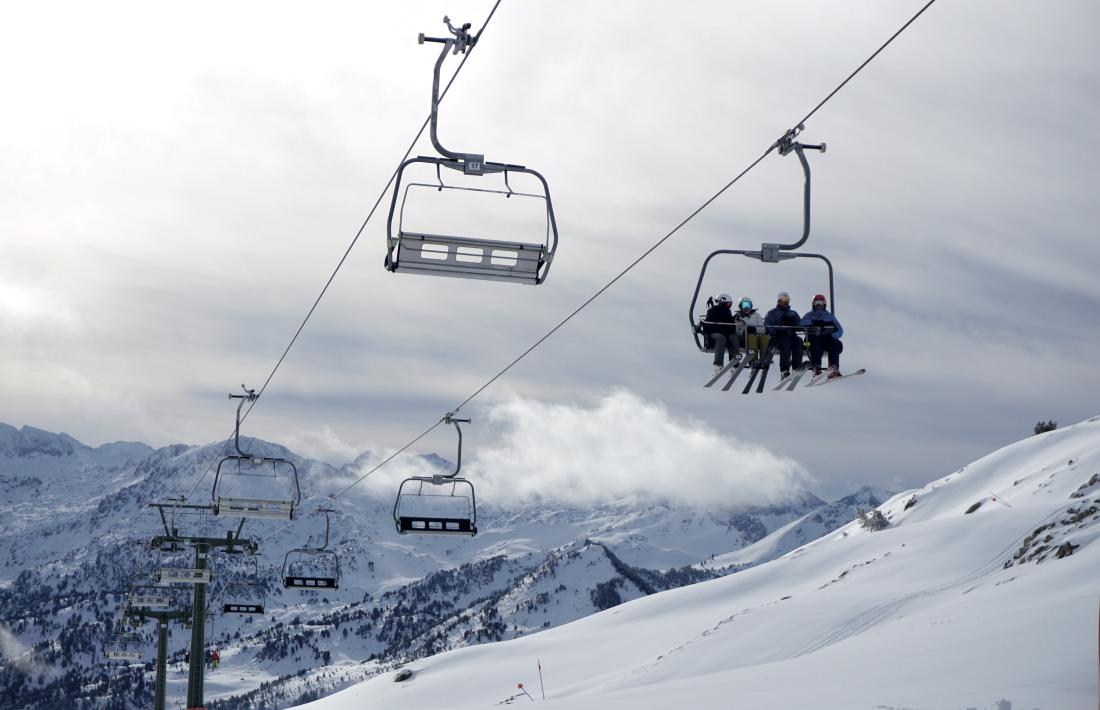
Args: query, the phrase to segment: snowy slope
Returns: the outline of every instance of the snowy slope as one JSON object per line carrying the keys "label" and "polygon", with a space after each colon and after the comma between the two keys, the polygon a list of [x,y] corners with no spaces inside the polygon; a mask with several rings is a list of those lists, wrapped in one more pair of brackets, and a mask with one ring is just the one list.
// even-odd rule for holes
{"label": "snowy slope", "polygon": [[1100,599],[1100,545],[1093,544],[1100,532],[1100,416],[1096,419],[1021,441],[916,491],[896,495],[880,507],[892,526],[874,533],[855,522],[772,561],[720,579],[641,598],[579,621],[516,640],[461,649],[412,663],[414,679],[397,684],[389,672],[305,707],[315,710],[489,707],[515,694],[519,681],[538,698],[537,662],[541,661],[552,707],[607,710],[686,707],[807,708],[986,708],[1006,699],[1014,707],[1071,710],[1097,707],[1097,604]]}
{"label": "snowy slope", "polygon": [[834,531],[855,519],[861,510],[874,509],[891,497],[892,493],[865,485],[856,492],[815,510],[785,525],[766,537],[748,546],[717,556],[699,565],[703,569],[731,570],[763,563],[777,558],[805,544]]}

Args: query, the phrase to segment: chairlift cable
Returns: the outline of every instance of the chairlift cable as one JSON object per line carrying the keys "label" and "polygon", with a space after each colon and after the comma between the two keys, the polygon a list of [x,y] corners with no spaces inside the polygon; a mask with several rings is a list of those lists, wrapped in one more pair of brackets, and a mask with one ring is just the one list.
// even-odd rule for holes
{"label": "chairlift cable", "polygon": [[901,27],[834,89],[815,107],[795,125],[800,125],[805,123],[873,60],[904,31],[924,13],[937,0],[930,0]]}
{"label": "chairlift cable", "polygon": [[[930,0],[836,87],[801,120],[763,153],[686,217],[670,231],[662,237],[595,293],[454,408],[448,412],[448,416],[454,415],[515,366],[651,254],[778,148],[784,139],[797,134],[806,120],[814,115],[863,69],[923,14],[937,0]],[[445,421],[444,417],[340,491],[326,496],[326,502],[330,503],[343,495],[412,446]],[[294,525],[299,518],[260,539],[261,542],[281,533]],[[461,63],[455,73],[461,69]]]}
{"label": "chairlift cable", "polygon": [[[245,420],[276,374],[348,257],[389,190],[400,169],[401,164],[407,159],[428,126],[431,118],[430,114],[424,121],[370,210],[299,326],[268,376],[241,417],[241,422]],[[496,0],[492,8],[439,97],[439,101],[443,100],[475,48],[478,41],[492,19],[502,0]],[[221,454],[211,459],[210,464],[185,497],[189,501],[198,488],[210,473]],[[223,453],[231,438],[231,434],[222,446]]]}
{"label": "chairlift cable", "polygon": [[[766,151],[685,218],[670,231],[651,246],[605,285],[485,383],[452,410],[451,414],[458,412],[464,406],[474,399],[544,342],[651,254],[761,162],[774,150],[780,147],[783,137]],[[784,134],[784,138],[798,132],[806,121],[815,114],[933,4],[937,0],[929,0],[925,5],[850,74],[789,131]]]}

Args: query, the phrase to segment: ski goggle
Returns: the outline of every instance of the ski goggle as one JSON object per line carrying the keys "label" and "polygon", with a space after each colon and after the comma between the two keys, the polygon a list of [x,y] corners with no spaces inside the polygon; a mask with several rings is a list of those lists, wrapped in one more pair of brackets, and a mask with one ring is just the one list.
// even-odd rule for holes
{"label": "ski goggle", "polygon": [[822,299],[817,299],[819,300],[814,300],[812,304],[814,306],[824,306],[826,305],[826,301]]}
{"label": "ski goggle", "polygon": [[744,300],[740,302],[739,307],[741,309],[753,309],[753,303],[749,300]]}

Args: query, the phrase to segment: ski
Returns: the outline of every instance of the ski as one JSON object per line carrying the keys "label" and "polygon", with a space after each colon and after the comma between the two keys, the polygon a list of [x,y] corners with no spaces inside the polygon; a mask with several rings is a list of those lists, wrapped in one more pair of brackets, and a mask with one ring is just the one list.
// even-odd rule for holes
{"label": "ski", "polygon": [[793,391],[807,371],[805,367],[804,369],[798,370],[794,375],[792,380],[787,387],[787,391]]}
{"label": "ski", "polygon": [[758,385],[756,391],[758,393],[762,393],[766,382],[771,363],[770,359],[769,361],[764,364],[764,365]]}
{"label": "ski", "polygon": [[795,376],[796,376],[797,372],[793,371],[785,377],[782,377],[777,385],[773,389],[773,391],[778,391],[782,389],[788,385]]}
{"label": "ski", "polygon": [[817,386],[821,386],[835,382],[851,377],[858,376],[866,373],[865,369],[862,368],[858,370],[845,375],[841,375],[833,378],[827,378],[823,381]]}
{"label": "ski", "polygon": [[757,377],[761,377],[757,392],[762,392],[767,371],[771,364],[774,352],[770,346],[769,346],[758,360],[754,366],[753,372],[748,383],[747,383],[741,394],[747,394],[751,392],[753,384]]}
{"label": "ski", "polygon": [[729,369],[739,364],[737,360],[732,360],[717,372],[714,375],[704,386],[705,388],[709,388],[715,384],[719,379],[727,373]]}
{"label": "ski", "polygon": [[753,385],[761,369],[766,366],[761,362],[760,362],[752,366],[752,373],[746,385],[742,391],[742,394],[748,394],[751,390]]}
{"label": "ski", "polygon": [[811,378],[811,380],[806,386],[808,387],[815,386],[819,384],[827,378],[828,373],[826,370],[822,370],[821,372]]}
{"label": "ski", "polygon": [[734,382],[743,370],[749,363],[751,360],[747,352],[734,371],[728,382],[722,387],[722,391],[728,391],[732,386]]}

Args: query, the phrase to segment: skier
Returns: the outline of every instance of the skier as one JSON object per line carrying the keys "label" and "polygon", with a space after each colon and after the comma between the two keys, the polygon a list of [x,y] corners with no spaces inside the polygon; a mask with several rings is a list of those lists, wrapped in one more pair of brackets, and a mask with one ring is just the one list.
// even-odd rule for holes
{"label": "skier", "polygon": [[759,359],[767,347],[769,339],[765,332],[763,320],[754,307],[752,300],[748,297],[742,297],[738,304],[738,310],[734,317],[746,326],[745,331],[744,345],[748,349],[756,352]]}
{"label": "skier", "polygon": [[836,318],[827,308],[827,303],[824,295],[818,294],[812,299],[812,310],[803,316],[800,324],[806,327],[810,346],[810,360],[814,376],[820,375],[823,354],[828,352],[828,379],[841,376],[839,369],[839,356],[843,349],[842,337],[844,329]]}
{"label": "skier", "polygon": [[729,294],[721,293],[712,300],[712,305],[708,309],[702,326],[705,337],[713,342],[714,364],[715,373],[723,368],[725,354],[728,349],[731,361],[737,357],[738,348],[734,315],[731,311],[733,300]]}
{"label": "skier", "polygon": [[211,655],[211,666],[212,670],[216,670],[219,664],[220,660],[220,654],[218,650],[214,650]]}
{"label": "skier", "polygon": [[790,307],[790,297],[788,292],[782,290],[777,296],[777,306],[769,311],[765,318],[766,331],[771,337],[771,348],[779,350],[781,375],[785,378],[789,376],[792,364],[797,369],[802,369],[803,357],[803,343],[801,335],[794,331],[800,327],[801,318],[798,313]]}

